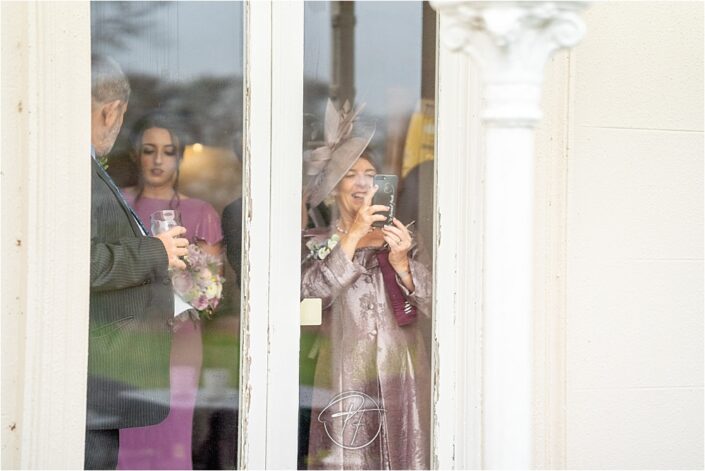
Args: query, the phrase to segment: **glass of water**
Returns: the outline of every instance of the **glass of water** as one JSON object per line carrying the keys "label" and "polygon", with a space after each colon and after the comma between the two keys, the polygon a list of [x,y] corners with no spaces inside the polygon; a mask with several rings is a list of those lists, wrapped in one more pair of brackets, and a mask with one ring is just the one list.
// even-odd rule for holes
{"label": "glass of water", "polygon": [[181,224],[180,214],[178,210],[162,210],[154,212],[150,215],[151,231],[152,235],[155,236],[167,231],[174,227],[182,225]]}

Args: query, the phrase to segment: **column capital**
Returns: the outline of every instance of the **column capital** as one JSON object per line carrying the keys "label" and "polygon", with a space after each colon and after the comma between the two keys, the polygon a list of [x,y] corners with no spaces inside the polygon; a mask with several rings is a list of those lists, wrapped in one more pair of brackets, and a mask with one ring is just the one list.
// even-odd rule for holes
{"label": "column capital", "polygon": [[540,102],[544,66],[552,54],[559,49],[575,46],[584,35],[585,25],[578,13],[587,6],[587,2],[575,1],[431,1],[432,6],[440,13],[442,19],[440,37],[443,45],[453,51],[461,51],[471,56],[478,63],[484,83],[484,95],[487,101],[482,117],[486,123],[509,126],[534,126],[541,117]]}

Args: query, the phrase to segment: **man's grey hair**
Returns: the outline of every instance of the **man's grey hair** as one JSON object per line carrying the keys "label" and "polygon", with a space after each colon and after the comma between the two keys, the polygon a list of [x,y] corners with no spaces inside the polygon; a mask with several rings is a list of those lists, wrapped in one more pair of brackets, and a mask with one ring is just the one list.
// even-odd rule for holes
{"label": "man's grey hair", "polygon": [[102,55],[92,55],[92,98],[94,103],[105,103],[116,100],[120,100],[127,103],[129,99],[131,90],[127,78],[118,64],[112,58]]}

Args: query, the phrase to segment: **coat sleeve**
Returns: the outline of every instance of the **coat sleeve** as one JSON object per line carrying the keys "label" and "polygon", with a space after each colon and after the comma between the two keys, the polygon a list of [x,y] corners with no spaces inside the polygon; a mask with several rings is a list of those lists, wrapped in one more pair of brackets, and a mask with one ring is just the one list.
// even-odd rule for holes
{"label": "coat sleeve", "polygon": [[340,246],[336,245],[325,259],[321,260],[316,259],[305,261],[302,270],[301,298],[321,298],[324,309],[329,308],[342,291],[352,284],[359,276],[367,272],[364,267],[347,259]]}
{"label": "coat sleeve", "polygon": [[414,285],[414,292],[409,292],[397,274],[396,280],[407,300],[425,315],[430,318],[432,310],[432,273],[427,263],[425,263],[421,248],[418,244],[413,247],[409,253],[409,269]]}
{"label": "coat sleeve", "polygon": [[116,290],[147,284],[157,281],[169,280],[168,269],[168,255],[160,239],[136,234],[121,204],[107,183],[99,175],[98,164],[93,160],[92,192],[90,274],[90,288],[92,292],[98,292]]}
{"label": "coat sleeve", "polygon": [[91,245],[90,285],[92,291],[104,291],[121,289],[150,283],[159,280],[168,280],[168,258],[165,248],[160,240],[152,237],[138,236],[122,238],[116,243],[101,243],[92,238]]}

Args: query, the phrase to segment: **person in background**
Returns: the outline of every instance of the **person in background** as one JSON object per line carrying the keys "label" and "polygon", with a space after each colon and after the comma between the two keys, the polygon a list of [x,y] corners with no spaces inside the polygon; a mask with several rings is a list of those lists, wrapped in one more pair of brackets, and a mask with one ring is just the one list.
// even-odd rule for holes
{"label": "person in background", "polygon": [[309,356],[316,355],[308,459],[308,469],[429,469],[431,369],[417,318],[417,310],[430,316],[432,279],[430,268],[419,258],[419,247],[408,228],[395,217],[391,224],[378,228],[372,225],[387,218],[378,212],[390,210],[385,206],[372,204],[374,192],[373,178],[377,172],[373,156],[368,147],[374,130],[353,132],[358,112],[345,105],[338,113],[329,101],[325,119],[326,145],[306,154],[307,172],[311,178],[304,194],[313,208],[329,197],[334,198],[331,227],[304,230],[305,257],[302,266],[301,297],[322,299],[323,314],[318,339]]}
{"label": "person in background", "polygon": [[238,198],[226,206],[223,211],[222,220],[222,227],[224,238],[226,254],[228,261],[233,269],[236,276],[236,283],[241,283],[241,268],[242,246],[242,198]]}
{"label": "person in background", "polygon": [[[181,223],[186,229],[185,237],[203,251],[218,258],[222,257],[222,235],[220,219],[216,211],[208,202],[195,198],[191,198],[179,192],[179,166],[183,156],[183,142],[177,133],[178,127],[168,116],[157,113],[146,116],[137,121],[131,133],[133,155],[138,171],[138,182],[136,186],[123,189],[124,196],[143,222],[149,222],[151,214],[160,210],[171,209],[179,211]],[[173,324],[174,333],[170,359],[171,380],[169,413],[165,420],[158,424],[145,427],[124,429],[120,431],[120,448],[118,469],[192,469],[192,431],[194,411],[202,363],[202,333],[198,314],[195,309],[177,318]]]}
{"label": "person in background", "polygon": [[164,419],[169,409],[159,405],[157,389],[168,388],[168,375],[171,334],[168,322],[174,315],[174,297],[168,269],[184,268],[186,264],[178,258],[186,254],[188,241],[180,236],[186,231],[183,227],[175,227],[157,237],[149,237],[98,159],[109,153],[121,128],[130,93],[130,85],[118,64],[108,57],[93,55],[92,60],[91,150],[92,170],[89,335],[85,456],[84,469],[116,469],[119,445],[119,429],[155,424]]}

